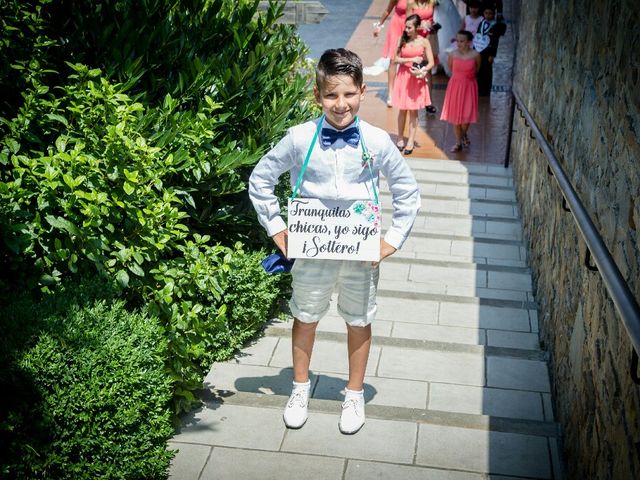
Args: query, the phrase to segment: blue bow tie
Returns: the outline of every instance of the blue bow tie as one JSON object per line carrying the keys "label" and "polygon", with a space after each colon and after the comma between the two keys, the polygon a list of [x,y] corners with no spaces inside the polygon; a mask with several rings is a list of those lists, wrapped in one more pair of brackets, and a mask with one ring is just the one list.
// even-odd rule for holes
{"label": "blue bow tie", "polygon": [[321,129],[321,137],[322,145],[325,147],[331,146],[336,141],[339,139],[343,139],[346,143],[356,148],[360,139],[360,135],[356,127],[352,127],[342,131],[338,131],[333,129],[325,128]]}

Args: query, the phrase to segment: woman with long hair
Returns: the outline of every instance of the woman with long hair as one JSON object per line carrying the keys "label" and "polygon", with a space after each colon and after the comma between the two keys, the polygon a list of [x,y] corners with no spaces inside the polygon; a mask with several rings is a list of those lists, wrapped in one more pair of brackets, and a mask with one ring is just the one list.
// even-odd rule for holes
{"label": "woman with long hair", "polygon": [[[423,37],[419,35],[418,31],[421,21],[419,15],[412,15],[406,18],[404,32],[397,46],[394,63],[399,65],[393,92],[393,105],[399,109],[398,118],[398,139],[396,144],[399,150],[403,151],[405,155],[411,154],[414,148],[418,121],[418,111],[431,103],[426,77],[426,73],[434,66],[434,59],[429,42]],[[406,143],[403,139],[407,113],[409,114],[409,133]]]}
{"label": "woman with long hair", "polygon": [[[431,42],[432,50],[438,47],[437,34],[433,29],[434,23],[434,16],[435,10],[439,3],[439,0],[408,0],[406,12],[407,16],[414,14],[420,16],[421,22],[418,33],[422,36],[427,38]],[[425,109],[428,114],[434,114],[438,111],[434,105],[428,104]],[[427,80],[430,91],[431,77],[431,68],[427,73]],[[438,64],[438,57],[434,53],[434,66]]]}

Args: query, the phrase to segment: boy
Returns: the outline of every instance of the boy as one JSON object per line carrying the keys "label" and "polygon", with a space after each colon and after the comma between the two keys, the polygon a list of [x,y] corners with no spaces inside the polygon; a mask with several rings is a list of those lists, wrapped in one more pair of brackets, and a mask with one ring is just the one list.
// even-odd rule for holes
{"label": "boy", "polygon": [[493,7],[486,7],[483,12],[484,19],[479,25],[473,41],[473,48],[480,53],[481,59],[481,63],[480,68],[477,74],[478,90],[479,96],[489,96],[491,90],[493,78],[493,63],[496,56],[499,43],[499,38],[505,34],[506,30],[506,25],[504,22],[495,20],[495,11]]}
{"label": "boy", "polygon": [[[300,197],[340,200],[372,199],[372,174],[377,185],[380,171],[385,175],[392,194],[394,211],[391,225],[380,243],[380,261],[400,248],[409,233],[420,205],[418,188],[412,173],[387,133],[362,121],[355,121],[365,90],[360,57],[344,48],[325,51],[317,64],[314,94],[324,113],[322,132],[313,148],[300,188]],[[332,291],[338,289],[338,311],[347,323],[349,374],[339,427],[343,434],[354,434],[365,424],[363,386],[371,339],[371,323],[376,313],[376,291],[378,280],[378,262],[306,259],[297,259],[292,270],[292,297],[289,305],[294,318],[292,335],[293,389],[283,415],[287,428],[301,428],[307,420],[307,410],[310,392],[309,367],[317,323],[327,312]],[[291,171],[292,186],[297,179],[311,142],[319,126],[317,120],[292,127],[284,138],[256,164],[249,182],[249,193],[260,222],[286,257],[287,253],[287,227],[280,215],[280,208],[274,189],[280,175],[286,171]],[[373,157],[371,175],[367,166],[363,164],[363,149],[360,134]]]}

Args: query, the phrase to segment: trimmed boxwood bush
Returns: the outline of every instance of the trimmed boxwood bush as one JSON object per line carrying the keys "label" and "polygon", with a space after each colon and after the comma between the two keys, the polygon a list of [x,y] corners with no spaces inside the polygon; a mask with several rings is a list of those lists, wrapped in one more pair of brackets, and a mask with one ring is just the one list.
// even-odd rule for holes
{"label": "trimmed boxwood bush", "polygon": [[39,300],[23,297],[0,310],[3,337],[0,354],[3,367],[0,383],[3,392],[0,431],[2,474],[8,478],[72,478],[76,479],[113,478],[163,478],[172,455],[165,448],[167,439],[172,433],[170,405],[172,389],[164,367],[167,354],[167,340],[157,318],[143,311],[127,312],[122,300],[114,299],[107,284],[88,281],[85,285],[76,286],[54,296],[46,295]]}

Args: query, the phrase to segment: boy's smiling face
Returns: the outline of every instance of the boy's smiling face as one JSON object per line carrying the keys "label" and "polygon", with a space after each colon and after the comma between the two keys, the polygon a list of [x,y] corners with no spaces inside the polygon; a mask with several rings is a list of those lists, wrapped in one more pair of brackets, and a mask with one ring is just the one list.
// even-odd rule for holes
{"label": "boy's smiling face", "polygon": [[333,75],[327,77],[320,89],[316,85],[314,88],[314,93],[316,100],[321,106],[326,119],[329,124],[335,128],[341,130],[349,126],[355,119],[360,107],[360,103],[363,99],[366,85],[357,86],[352,78],[347,75]]}

